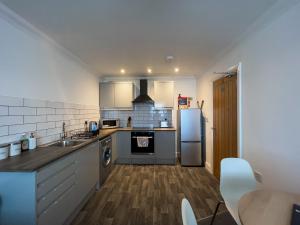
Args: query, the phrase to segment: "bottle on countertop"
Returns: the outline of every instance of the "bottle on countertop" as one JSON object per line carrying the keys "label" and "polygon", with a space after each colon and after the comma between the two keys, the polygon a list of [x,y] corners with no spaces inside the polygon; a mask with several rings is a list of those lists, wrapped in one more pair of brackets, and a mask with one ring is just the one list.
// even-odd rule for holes
{"label": "bottle on countertop", "polygon": [[29,138],[28,140],[27,136],[26,133],[22,134],[21,139],[21,149],[22,151],[26,151],[29,150]]}
{"label": "bottle on countertop", "polygon": [[34,150],[35,149],[37,145],[36,138],[34,137],[34,133],[31,133],[30,137],[28,138],[29,144],[29,150]]}
{"label": "bottle on countertop", "polygon": [[88,121],[85,121],[84,126],[84,132],[88,132]]}
{"label": "bottle on countertop", "polygon": [[131,123],[132,119],[129,115],[127,122],[127,127],[131,127]]}

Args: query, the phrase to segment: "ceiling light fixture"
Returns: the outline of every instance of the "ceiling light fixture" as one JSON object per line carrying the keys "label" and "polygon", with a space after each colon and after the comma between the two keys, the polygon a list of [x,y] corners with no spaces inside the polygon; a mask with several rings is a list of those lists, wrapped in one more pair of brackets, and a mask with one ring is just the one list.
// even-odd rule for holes
{"label": "ceiling light fixture", "polygon": [[179,72],[179,68],[177,67],[175,67],[174,70],[175,73],[178,73]]}
{"label": "ceiling light fixture", "polygon": [[121,74],[125,74],[126,72],[126,70],[125,69],[121,69],[120,72]]}
{"label": "ceiling light fixture", "polygon": [[174,56],[170,55],[169,55],[165,57],[165,61],[168,63],[169,63],[173,62],[174,58]]}
{"label": "ceiling light fixture", "polygon": [[152,73],[152,69],[150,68],[147,69],[148,74],[151,74]]}

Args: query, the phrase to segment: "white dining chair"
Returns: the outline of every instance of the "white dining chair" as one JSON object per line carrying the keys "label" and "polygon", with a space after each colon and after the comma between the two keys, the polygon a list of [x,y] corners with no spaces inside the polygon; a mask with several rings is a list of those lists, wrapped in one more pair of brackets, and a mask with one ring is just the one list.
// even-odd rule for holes
{"label": "white dining chair", "polygon": [[232,216],[238,225],[241,225],[238,214],[238,203],[240,199],[243,195],[247,193],[255,190],[257,185],[255,177],[252,169],[250,165],[246,160],[239,158],[224,158],[221,162],[220,187],[220,192],[222,197],[224,201],[219,201],[217,205],[213,216],[210,225],[212,225],[214,221],[220,205],[224,203],[229,212]]}
{"label": "white dining chair", "polygon": [[185,197],[182,201],[181,208],[182,213],[182,217],[183,225],[197,225],[197,222],[192,208],[189,202]]}

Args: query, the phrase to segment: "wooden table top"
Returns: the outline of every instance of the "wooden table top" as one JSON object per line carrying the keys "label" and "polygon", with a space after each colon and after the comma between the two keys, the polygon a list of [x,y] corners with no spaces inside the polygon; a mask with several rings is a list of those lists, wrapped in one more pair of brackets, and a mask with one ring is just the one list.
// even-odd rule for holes
{"label": "wooden table top", "polygon": [[246,194],[240,199],[238,208],[240,221],[241,221],[242,225],[291,225],[291,220],[293,204],[300,204],[300,195],[292,194],[284,192],[279,191],[265,190],[258,190]]}

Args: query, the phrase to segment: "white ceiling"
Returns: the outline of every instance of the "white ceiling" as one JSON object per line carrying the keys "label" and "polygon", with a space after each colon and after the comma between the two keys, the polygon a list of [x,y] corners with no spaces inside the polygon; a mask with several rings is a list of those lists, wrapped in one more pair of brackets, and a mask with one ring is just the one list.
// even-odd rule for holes
{"label": "white ceiling", "polygon": [[[175,66],[180,67],[180,74],[189,75],[198,75],[214,62],[215,57],[250,26],[263,12],[277,0],[0,0],[6,5],[82,60],[93,70],[104,76],[113,75],[120,75],[120,68],[125,68],[127,75],[140,75],[145,73],[148,66],[152,68],[154,74],[162,75],[174,74],[173,70]],[[168,55],[176,56],[172,63],[166,63],[164,57]]]}

